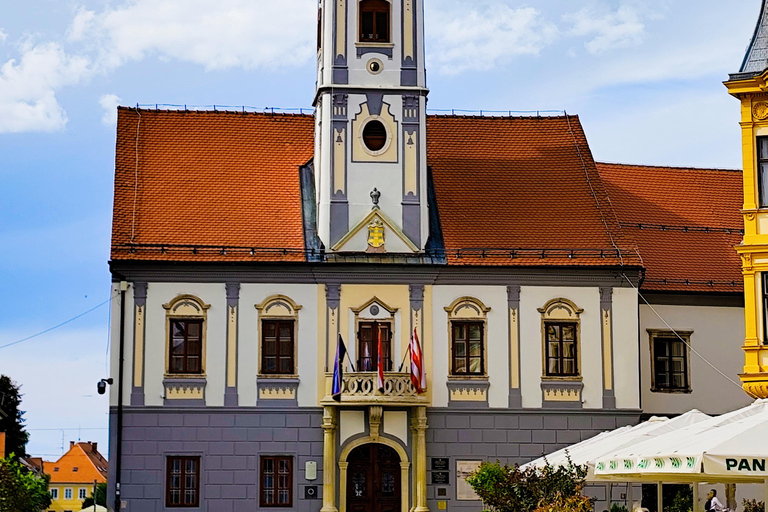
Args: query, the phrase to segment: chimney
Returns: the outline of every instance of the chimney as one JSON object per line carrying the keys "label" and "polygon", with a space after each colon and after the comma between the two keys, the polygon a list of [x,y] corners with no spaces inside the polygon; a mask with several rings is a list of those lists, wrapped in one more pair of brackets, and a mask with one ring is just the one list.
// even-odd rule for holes
{"label": "chimney", "polygon": [[6,444],[6,436],[5,432],[0,432],[0,458],[5,458]]}
{"label": "chimney", "polygon": [[74,441],[70,441],[70,449],[74,448],[75,444],[75,442]]}
{"label": "chimney", "polygon": [[94,453],[98,452],[97,451],[97,442],[91,442],[91,451]]}

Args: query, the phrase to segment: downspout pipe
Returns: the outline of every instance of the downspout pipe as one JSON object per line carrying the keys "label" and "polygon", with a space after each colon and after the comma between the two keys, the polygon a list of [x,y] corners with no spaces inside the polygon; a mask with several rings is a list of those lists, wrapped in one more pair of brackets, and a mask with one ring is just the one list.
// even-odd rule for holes
{"label": "downspout pipe", "polygon": [[121,281],[119,285],[120,289],[119,352],[118,383],[117,424],[117,433],[115,465],[115,495],[114,512],[119,512],[121,509],[121,474],[122,452],[122,431],[123,409],[123,392],[124,370],[125,327],[125,302],[126,292],[129,286],[127,281]]}

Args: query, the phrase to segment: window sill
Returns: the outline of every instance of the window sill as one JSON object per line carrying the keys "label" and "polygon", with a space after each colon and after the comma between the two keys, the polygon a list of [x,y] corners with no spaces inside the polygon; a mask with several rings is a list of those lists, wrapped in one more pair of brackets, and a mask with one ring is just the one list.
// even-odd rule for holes
{"label": "window sill", "polygon": [[693,389],[675,389],[655,388],[651,388],[651,392],[655,393],[674,394],[691,394]]}
{"label": "window sill", "polygon": [[177,379],[178,380],[206,380],[206,374],[202,373],[198,374],[174,374],[166,373],[164,375],[164,379],[171,380]]}
{"label": "window sill", "polygon": [[488,375],[474,374],[451,374],[446,378],[450,381],[488,381],[489,379]]}
{"label": "window sill", "polygon": [[541,378],[542,382],[583,382],[583,376],[551,376],[543,375]]}
{"label": "window sill", "polygon": [[394,48],[394,43],[374,42],[355,42],[355,46],[359,48]]}
{"label": "window sill", "polygon": [[299,375],[295,373],[293,374],[266,374],[260,373],[256,375],[258,380],[278,380],[282,379],[287,380],[299,380]]}

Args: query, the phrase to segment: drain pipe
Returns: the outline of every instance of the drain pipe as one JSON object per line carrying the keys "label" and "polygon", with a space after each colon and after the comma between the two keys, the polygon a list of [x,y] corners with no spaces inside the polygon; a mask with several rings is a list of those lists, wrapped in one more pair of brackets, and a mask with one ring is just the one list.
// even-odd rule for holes
{"label": "drain pipe", "polygon": [[122,436],[123,396],[124,363],[125,327],[125,300],[126,292],[129,286],[127,281],[120,281],[119,285],[120,293],[120,314],[119,353],[118,386],[117,423],[116,458],[115,465],[115,495],[114,512],[121,511],[121,488]]}

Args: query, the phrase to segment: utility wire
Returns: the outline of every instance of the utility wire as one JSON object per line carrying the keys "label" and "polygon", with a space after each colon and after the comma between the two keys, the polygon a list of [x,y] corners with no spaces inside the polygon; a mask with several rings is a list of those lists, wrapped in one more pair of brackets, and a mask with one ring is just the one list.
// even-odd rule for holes
{"label": "utility wire", "polygon": [[692,352],[713,369],[722,376],[743,391],[743,386],[732,379],[692,347],[690,343],[680,336],[677,332],[657,311],[642,294],[640,291],[624,273],[621,274],[638,294],[638,295],[653,312],[677,338],[685,344],[689,349]]}
{"label": "utility wire", "polygon": [[101,307],[106,304],[111,302],[117,295],[117,293],[105,301],[90,309],[57,325],[17,341],[4,345],[0,346],[0,349],[6,348],[35,338],[52,331],[69,323]]}

